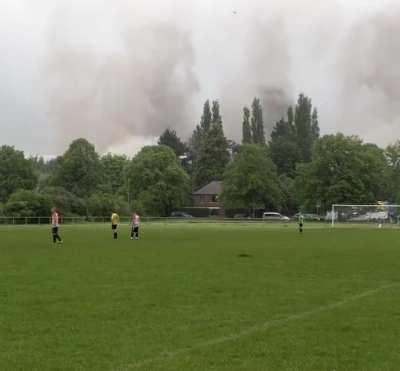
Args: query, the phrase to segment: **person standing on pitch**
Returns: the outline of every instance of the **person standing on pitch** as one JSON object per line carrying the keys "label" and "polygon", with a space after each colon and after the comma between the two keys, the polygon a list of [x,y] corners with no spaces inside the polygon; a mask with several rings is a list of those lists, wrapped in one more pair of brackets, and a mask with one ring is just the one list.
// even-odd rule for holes
{"label": "person standing on pitch", "polygon": [[301,234],[303,233],[304,217],[302,213],[300,213],[298,219],[299,233]]}
{"label": "person standing on pitch", "polygon": [[120,220],[119,215],[114,211],[111,216],[111,226],[113,233],[113,238],[116,239],[118,238],[117,228]]}
{"label": "person standing on pitch", "polygon": [[138,240],[139,238],[140,217],[136,212],[135,212],[132,216],[132,220],[131,225],[132,225],[131,232],[131,240],[136,239],[134,240]]}
{"label": "person standing on pitch", "polygon": [[51,211],[51,221],[52,229],[53,243],[54,245],[57,241],[60,245],[63,242],[61,238],[58,233],[59,227],[59,215],[55,207],[53,207]]}

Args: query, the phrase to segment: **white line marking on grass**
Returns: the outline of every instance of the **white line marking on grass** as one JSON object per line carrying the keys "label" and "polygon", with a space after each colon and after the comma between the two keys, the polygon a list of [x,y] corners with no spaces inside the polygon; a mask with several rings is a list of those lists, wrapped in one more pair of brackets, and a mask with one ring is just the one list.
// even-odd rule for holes
{"label": "white line marking on grass", "polygon": [[299,320],[324,312],[330,311],[348,304],[376,294],[387,289],[400,285],[400,283],[394,283],[366,291],[333,303],[295,314],[279,319],[266,321],[262,324],[253,326],[240,332],[198,343],[187,348],[184,348],[173,351],[166,351],[159,354],[158,356],[133,363],[129,365],[120,367],[114,371],[126,371],[140,368],[155,362],[163,361],[167,361],[181,355],[189,353],[192,351],[223,343],[235,341],[243,337],[249,336],[259,332],[265,331],[271,328],[278,328],[292,321]]}

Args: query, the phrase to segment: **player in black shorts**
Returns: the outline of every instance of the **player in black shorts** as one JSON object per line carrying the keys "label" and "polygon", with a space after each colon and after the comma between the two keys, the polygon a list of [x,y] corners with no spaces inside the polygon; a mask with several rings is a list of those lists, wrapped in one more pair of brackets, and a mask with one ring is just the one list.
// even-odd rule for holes
{"label": "player in black shorts", "polygon": [[299,232],[301,234],[303,233],[304,217],[300,212],[298,220]]}

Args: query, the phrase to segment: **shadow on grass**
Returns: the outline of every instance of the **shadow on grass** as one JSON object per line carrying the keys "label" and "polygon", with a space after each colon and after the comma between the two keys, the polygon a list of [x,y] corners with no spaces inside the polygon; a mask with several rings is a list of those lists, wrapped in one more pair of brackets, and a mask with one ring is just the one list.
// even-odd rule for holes
{"label": "shadow on grass", "polygon": [[241,253],[243,254],[238,254],[237,257],[240,258],[253,258],[253,255],[247,254],[245,253]]}

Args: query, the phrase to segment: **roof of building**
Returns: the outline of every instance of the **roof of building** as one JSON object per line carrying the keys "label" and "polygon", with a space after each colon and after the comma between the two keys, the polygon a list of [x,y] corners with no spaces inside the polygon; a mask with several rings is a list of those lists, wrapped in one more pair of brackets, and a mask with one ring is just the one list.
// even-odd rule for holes
{"label": "roof of building", "polygon": [[213,181],[193,193],[195,195],[219,195],[222,191],[222,182],[218,181]]}

